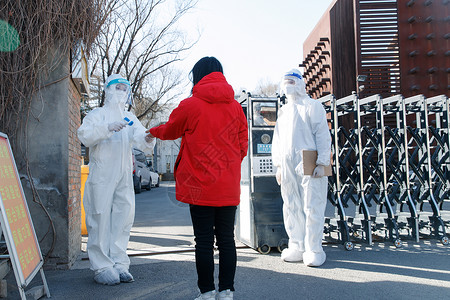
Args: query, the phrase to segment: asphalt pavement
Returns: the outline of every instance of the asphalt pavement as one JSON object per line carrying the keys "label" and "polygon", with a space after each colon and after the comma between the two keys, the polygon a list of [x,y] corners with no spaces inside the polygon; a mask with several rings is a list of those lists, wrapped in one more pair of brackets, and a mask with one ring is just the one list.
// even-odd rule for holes
{"label": "asphalt pavement", "polygon": [[[444,246],[438,240],[422,238],[418,244],[404,239],[402,248],[395,248],[391,242],[379,241],[372,246],[362,243],[356,243],[353,251],[346,251],[341,244],[324,241],[324,249],[327,255],[327,262],[319,268],[307,267],[301,263],[286,263],[281,261],[280,254],[275,250],[266,255],[260,254],[256,251],[237,241],[238,263],[235,280],[235,299],[412,299],[450,299],[450,246]],[[93,273],[89,268],[89,262],[84,251],[87,238],[83,236],[82,252],[70,270],[44,270],[52,299],[193,299],[198,295],[195,266],[193,233],[187,205],[176,202],[173,182],[162,182],[160,187],[136,195],[136,215],[131,234],[128,252],[131,259],[130,271],[136,280],[132,283],[125,283],[115,286],[100,286],[93,281]],[[13,272],[7,275],[8,299],[20,299]],[[39,274],[32,281],[27,290],[42,284]],[[218,253],[216,253],[216,274],[218,267]]]}

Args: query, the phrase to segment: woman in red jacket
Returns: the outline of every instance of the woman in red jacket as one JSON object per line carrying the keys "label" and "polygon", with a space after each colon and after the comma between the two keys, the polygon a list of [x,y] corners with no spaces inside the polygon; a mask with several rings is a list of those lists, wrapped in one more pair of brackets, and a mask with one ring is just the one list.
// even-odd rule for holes
{"label": "woman in red jacket", "polygon": [[182,137],[180,150],[175,164],[176,196],[177,200],[189,204],[196,244],[195,254],[199,288],[201,293],[198,299],[215,299],[213,246],[215,235],[219,252],[219,299],[233,299],[234,278],[236,267],[236,251],[234,239],[234,225],[236,208],[240,200],[240,168],[242,160],[247,155],[248,139],[248,130],[246,118],[240,105],[234,98],[234,91],[225,79],[220,61],[213,57],[204,57],[195,64],[191,72],[193,80],[192,96],[182,101],[171,114],[168,123],[149,129],[149,137],[156,137],[163,140],[172,140]]}

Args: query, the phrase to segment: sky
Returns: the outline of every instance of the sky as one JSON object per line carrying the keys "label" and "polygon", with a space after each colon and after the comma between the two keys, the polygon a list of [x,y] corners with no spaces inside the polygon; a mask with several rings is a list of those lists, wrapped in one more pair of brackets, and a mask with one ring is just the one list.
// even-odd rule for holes
{"label": "sky", "polygon": [[302,69],[297,66],[303,61],[303,43],[332,2],[334,0],[281,0],[277,1],[269,0],[199,0],[197,6],[181,20],[180,27],[193,37],[201,33],[199,42],[186,54],[186,58],[177,66],[187,74],[198,60],[205,56],[214,56],[222,63],[226,79],[233,87],[235,91],[245,90],[253,91],[260,82],[279,83],[283,74],[293,68]]}

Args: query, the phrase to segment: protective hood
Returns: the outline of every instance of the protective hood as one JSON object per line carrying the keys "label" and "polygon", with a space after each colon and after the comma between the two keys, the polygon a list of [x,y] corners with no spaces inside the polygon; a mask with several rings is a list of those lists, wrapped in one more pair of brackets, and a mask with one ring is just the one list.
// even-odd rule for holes
{"label": "protective hood", "polygon": [[297,103],[301,103],[303,98],[309,98],[306,92],[305,83],[301,74],[299,70],[295,69],[292,69],[285,74],[281,82],[281,94],[286,95],[288,103],[291,102]]}
{"label": "protective hood", "polygon": [[219,72],[214,72],[207,75],[200,80],[193,88],[193,96],[201,99],[209,103],[228,103],[234,100],[234,91],[232,87],[227,82],[223,74]]}
{"label": "protective hood", "polygon": [[105,83],[105,107],[117,108],[124,111],[126,104],[131,104],[131,86],[129,81],[124,78],[119,74],[111,74],[107,79]]}

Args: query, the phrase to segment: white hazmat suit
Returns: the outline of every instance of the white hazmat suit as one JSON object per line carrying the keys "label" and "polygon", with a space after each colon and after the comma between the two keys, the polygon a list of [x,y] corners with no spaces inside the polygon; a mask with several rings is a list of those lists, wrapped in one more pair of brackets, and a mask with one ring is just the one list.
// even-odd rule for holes
{"label": "white hazmat suit", "polygon": [[[92,111],[87,114],[78,130],[78,136],[80,140],[89,150],[89,175],[86,182],[83,202],[85,210],[88,235],[87,249],[92,269],[95,273],[94,280],[99,284],[113,285],[123,282],[132,282],[133,278],[129,271],[130,260],[126,253],[131,228],[134,220],[135,206],[135,198],[132,174],[132,149],[133,145],[146,152],[152,152],[156,141],[146,137],[145,129],[135,115],[130,112],[124,110],[125,106],[131,95],[129,82],[117,74],[112,74],[105,83],[105,105]],[[123,120],[127,118],[134,123]]]}
{"label": "white hazmat suit", "polygon": [[[331,138],[324,108],[319,101],[311,99],[306,93],[305,84],[299,71],[294,69],[286,73],[281,84],[281,89],[287,97],[287,103],[280,110],[275,128],[272,147],[272,160],[277,169],[277,180],[281,187],[281,192],[283,200],[283,213],[285,228],[289,238],[288,248],[282,251],[281,258],[285,261],[303,261],[306,266],[320,266],[325,262],[326,256],[322,246],[322,242],[324,222],[324,215],[327,199],[327,178],[324,174],[324,166],[330,165],[331,143]],[[312,176],[304,175],[302,150],[314,150],[318,151],[316,166]]]}

